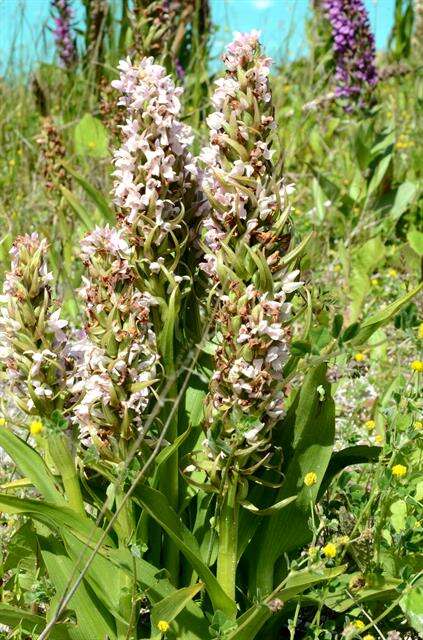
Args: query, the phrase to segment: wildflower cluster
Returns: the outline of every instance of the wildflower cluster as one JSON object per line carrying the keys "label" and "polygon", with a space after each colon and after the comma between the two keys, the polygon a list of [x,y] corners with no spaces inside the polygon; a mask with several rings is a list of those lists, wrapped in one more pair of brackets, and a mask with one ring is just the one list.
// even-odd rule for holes
{"label": "wildflower cluster", "polygon": [[149,318],[150,307],[155,303],[149,294],[140,292],[137,274],[132,262],[134,251],[125,238],[123,229],[118,230],[107,227],[95,230],[84,238],[81,245],[82,257],[88,273],[80,293],[85,303],[87,321],[82,339],[74,345],[73,352],[80,362],[73,391],[80,393],[80,401],[75,410],[75,416],[78,422],[82,440],[87,443],[94,442],[104,454],[113,455],[120,438],[127,439],[138,429],[142,429],[142,415],[148,403],[150,386],[154,378],[156,360],[155,338]]}
{"label": "wildflower cluster", "polygon": [[261,55],[257,32],[253,31],[247,34],[239,34],[233,43],[229,45],[223,59],[226,67],[226,75],[216,81],[216,89],[212,97],[212,102],[217,111],[208,116],[207,121],[210,131],[210,145],[202,150],[201,157],[205,165],[205,173],[202,186],[211,204],[211,212],[205,222],[206,231],[205,240],[210,252],[206,254],[205,269],[209,275],[215,275],[217,262],[216,254],[223,242],[242,259],[249,253],[249,248],[259,247],[265,256],[268,267],[276,279],[281,268],[281,260],[291,237],[282,233],[289,212],[287,197],[293,188],[274,176],[274,150],[270,148],[275,125],[268,78],[271,63],[271,59]]}
{"label": "wildflower cluster", "polygon": [[181,109],[180,97],[183,90],[178,88],[162,66],[155,64],[152,58],[143,58],[136,67],[128,60],[119,62],[120,78],[111,84],[123,94],[118,103],[125,107],[128,117],[122,129],[124,143],[114,154],[114,185],[115,203],[120,209],[120,222],[127,230],[132,244],[136,246],[140,272],[144,274],[144,282],[151,281],[151,294],[164,298],[167,294],[163,281],[168,281],[171,291],[183,277],[178,274],[178,264],[187,246],[193,239],[194,220],[200,211],[198,185],[199,171],[189,149],[194,137],[190,128],[179,120]]}
{"label": "wildflower cluster", "polygon": [[327,16],[332,26],[333,46],[336,63],[335,79],[337,84],[334,94],[347,100],[347,110],[355,103],[361,107],[365,106],[368,102],[370,92],[377,83],[378,79],[375,63],[375,46],[374,37],[370,29],[368,16],[362,0],[326,0],[325,5]]}
{"label": "wildflower cluster", "polygon": [[69,186],[69,180],[63,164],[66,154],[66,150],[58,129],[51,117],[47,117],[43,119],[41,130],[37,140],[40,150],[40,166],[45,188],[49,191],[54,191],[61,183],[65,186]]}
{"label": "wildflower cluster", "polygon": [[190,49],[194,20],[198,21],[197,25],[200,38],[206,38],[209,27],[209,17],[210,13],[208,0],[184,0],[156,0],[146,3],[141,0],[135,0],[133,4],[132,17],[132,27],[134,42],[134,53],[139,57],[153,56],[158,61],[166,66],[169,61],[180,80],[185,77],[185,67],[186,49]]}
{"label": "wildflower cluster", "polygon": [[[284,412],[283,369],[289,355],[290,332],[288,325],[290,306],[285,298],[302,284],[295,281],[299,271],[287,273],[283,258],[289,245],[290,234],[284,233],[289,211],[286,199],[289,190],[277,175],[272,161],[271,138],[274,122],[268,78],[271,60],[261,55],[257,32],[238,35],[223,57],[226,68],[226,76],[217,81],[212,101],[217,110],[208,117],[207,122],[210,129],[210,144],[200,155],[206,167],[202,185],[210,204],[210,212],[204,222],[207,251],[203,267],[215,285],[218,302],[216,318],[216,336],[215,372],[211,381],[207,407],[209,425],[220,425],[219,438],[241,452],[269,449],[271,427]],[[209,431],[208,442],[215,456],[218,449],[215,431]]]}
{"label": "wildflower cluster", "polygon": [[62,65],[66,68],[70,68],[75,64],[77,57],[75,42],[72,33],[72,21],[74,17],[74,13],[69,0],[52,0],[51,4],[53,12],[55,25],[53,32],[57,51]]}
{"label": "wildflower cluster", "polygon": [[51,284],[53,277],[49,271],[45,260],[47,247],[45,240],[40,240],[38,234],[17,237],[11,251],[11,269],[4,282],[0,320],[0,357],[5,368],[5,373],[9,388],[19,409],[25,413],[50,416],[55,409],[61,409],[66,403],[69,394],[66,385],[66,371],[72,370],[72,362],[69,351],[69,346],[65,332],[67,322],[60,317],[61,313],[60,307],[52,297]]}

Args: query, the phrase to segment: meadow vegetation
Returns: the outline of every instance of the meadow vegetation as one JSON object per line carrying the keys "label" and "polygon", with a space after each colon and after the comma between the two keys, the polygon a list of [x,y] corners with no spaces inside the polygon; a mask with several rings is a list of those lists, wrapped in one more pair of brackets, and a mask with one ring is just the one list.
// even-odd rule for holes
{"label": "meadow vegetation", "polygon": [[362,0],[314,1],[307,23],[308,51],[295,60],[269,60],[257,32],[234,35],[218,62],[211,59],[211,41],[216,32],[206,0],[85,1],[84,30],[76,32],[71,1],[52,0],[50,13],[57,58],[19,74],[10,66],[0,82],[0,280],[0,638],[6,640],[140,640],[144,639],[221,640],[415,640],[423,635],[423,415],[421,395],[423,368],[422,258],[423,7],[420,1],[396,0],[393,31],[386,51],[377,53]]}

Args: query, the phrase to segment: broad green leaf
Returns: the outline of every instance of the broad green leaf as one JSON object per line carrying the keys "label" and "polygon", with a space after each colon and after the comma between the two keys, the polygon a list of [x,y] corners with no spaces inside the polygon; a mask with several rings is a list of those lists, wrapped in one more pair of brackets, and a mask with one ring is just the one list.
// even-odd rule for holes
{"label": "broad green leaf", "polygon": [[184,610],[187,604],[200,592],[203,587],[203,583],[198,583],[192,586],[179,589],[154,605],[151,612],[151,623],[153,628],[157,628],[157,624],[161,619],[169,623],[173,621],[177,617],[180,612]]}
{"label": "broad green leaf", "polygon": [[29,478],[31,482],[43,496],[46,500],[52,503],[66,505],[66,501],[59,491],[56,483],[54,477],[39,454],[30,446],[11,431],[4,428],[0,428],[0,445],[9,455],[13,460],[21,473]]}
{"label": "broad green leaf", "polygon": [[390,505],[390,510],[391,514],[390,519],[391,524],[397,533],[403,532],[406,528],[407,506],[405,500],[397,500]]}
{"label": "broad green leaf", "polygon": [[[59,532],[65,527],[71,531],[81,540],[88,543],[95,544],[103,534],[101,530],[88,518],[81,516],[72,509],[66,506],[53,504],[25,498],[19,498],[5,494],[0,494],[0,511],[13,514],[21,514],[28,515],[52,529]],[[114,545],[108,535],[103,542],[112,546]]]}
{"label": "broad green leaf", "polygon": [[395,200],[390,212],[390,216],[395,220],[398,220],[407,209],[409,205],[414,198],[417,192],[417,186],[415,183],[407,181],[400,185],[395,196]]}
{"label": "broad green leaf", "polygon": [[[154,604],[175,593],[176,589],[171,584],[167,578],[162,576],[158,569],[143,559],[132,556],[129,550],[121,547],[120,549],[99,550],[114,566],[117,566],[123,570],[131,577],[134,572],[134,563],[136,569],[137,581],[140,585],[142,589],[146,590],[150,601]],[[172,631],[179,640],[195,640],[199,638],[206,640],[209,636],[208,631],[208,623],[200,607],[191,600],[187,602],[185,609],[181,611],[172,625]]]}
{"label": "broad green leaf", "polygon": [[418,633],[423,635],[423,586],[415,585],[410,589],[409,589],[399,603],[402,610],[406,616],[409,622]]}
{"label": "broad green leaf", "polygon": [[[32,637],[32,633],[40,634],[46,625],[46,620],[41,616],[33,614],[25,610],[22,610],[17,607],[4,603],[0,603],[0,623],[10,626],[14,630],[21,628],[24,632]],[[53,628],[49,636],[53,640],[73,640],[72,630],[72,625],[69,624],[57,623]]]}
{"label": "broad green leaf", "polygon": [[[116,584],[121,583],[119,573],[127,573],[120,569],[107,558],[103,554],[101,549],[94,557],[85,575],[86,580],[94,590],[96,594],[114,615],[119,616],[119,606],[120,594],[118,588],[110,589],[110,584]],[[75,566],[83,567],[90,557],[92,553],[92,549],[76,537],[70,532],[65,531],[62,535],[66,550],[69,556],[72,560]]]}
{"label": "broad green leaf", "polygon": [[240,504],[247,510],[255,515],[260,516],[265,516],[272,515],[276,513],[290,504],[296,500],[297,496],[295,495],[280,501],[269,507],[261,509],[256,507],[255,505],[250,502],[243,500]]}
{"label": "broad green leaf", "polygon": [[85,208],[75,197],[72,192],[65,187],[61,185],[60,188],[63,195],[65,199],[70,206],[76,214],[79,219],[83,224],[87,230],[92,229],[95,225],[95,221],[91,218],[89,214]]}
{"label": "broad green leaf", "polygon": [[406,304],[416,295],[420,292],[423,287],[423,284],[419,284],[417,287],[398,300],[385,307],[384,309],[365,320],[361,325],[357,334],[351,342],[353,346],[363,345],[376,330],[384,325]]}
{"label": "broad green leaf", "polygon": [[398,594],[398,586],[401,582],[401,580],[388,576],[374,574],[366,576],[366,584],[350,597],[346,595],[349,589],[349,583],[356,578],[361,580],[362,574],[358,572],[354,574],[347,574],[339,578],[340,583],[336,590],[330,594],[325,599],[325,605],[338,613],[342,613],[359,603],[368,601],[383,602],[394,599]]}
{"label": "broad green leaf", "polygon": [[326,199],[317,179],[313,177],[312,188],[313,194],[317,215],[319,222],[323,221],[325,217],[325,203],[324,205]]}
{"label": "broad green leaf", "polygon": [[350,318],[352,322],[356,321],[360,313],[364,301],[370,289],[370,275],[385,258],[385,247],[379,236],[369,240],[361,246],[355,249],[352,258],[351,274],[349,280],[349,284],[351,303]]}
{"label": "broad green leaf", "polygon": [[111,224],[116,224],[116,218],[112,209],[108,203],[108,199],[104,197],[100,191],[99,191],[82,176],[72,168],[66,164],[66,169],[80,185],[95,205],[105,221]]}
{"label": "broad green leaf", "polygon": [[[342,574],[348,566],[343,565],[332,569],[312,570],[307,569],[297,572],[293,572],[287,577],[285,586],[272,594],[272,600],[277,599],[285,603],[310,587],[320,582],[327,581]],[[228,635],[228,640],[254,640],[264,624],[273,615],[269,604],[269,599],[264,603],[260,603],[252,607],[237,620],[238,628],[232,633]]]}
{"label": "broad green leaf", "polygon": [[134,492],[134,497],[160,525],[187,559],[204,583],[215,610],[219,609],[230,616],[235,614],[236,608],[235,602],[227,596],[210,570],[201,559],[201,553],[196,538],[184,524],[176,513],[170,506],[166,497],[160,492],[145,485],[139,485]]}
{"label": "broad green leaf", "polygon": [[388,154],[383,157],[377,166],[370,181],[368,189],[368,195],[372,195],[380,185],[387,172],[392,160],[392,154]]}
{"label": "broad green leaf", "polygon": [[106,128],[101,121],[87,112],[78,123],[75,128],[74,133],[74,141],[76,154],[82,157],[105,158],[109,156],[108,143],[108,133]]}
{"label": "broad green leaf", "polygon": [[419,256],[423,256],[423,233],[414,228],[411,228],[407,235],[407,239],[411,247]]}
{"label": "broad green leaf", "polygon": [[332,454],[331,458],[319,490],[319,497],[325,492],[336,475],[346,468],[355,464],[372,463],[377,462],[378,459],[382,450],[381,447],[362,445],[357,445],[343,449]]}
{"label": "broad green leaf", "polygon": [[[116,638],[116,630],[113,618],[92,590],[88,586],[84,577],[70,600],[67,608],[75,611],[77,622],[76,630],[71,633],[74,640],[87,640],[91,638]],[[78,577],[79,569],[71,559],[65,555],[62,544],[50,536],[49,538],[39,537],[42,557],[47,568],[48,574],[55,587],[58,596],[61,597],[74,583]]]}
{"label": "broad green leaf", "polygon": [[[315,500],[331,456],[333,445],[335,424],[334,405],[331,395],[331,387],[326,378],[326,365],[319,365],[306,376],[295,411],[295,421],[291,426],[291,434],[285,434],[281,440],[286,442],[288,449],[283,449],[288,461],[285,471],[285,478],[278,495],[278,500],[283,500],[297,494],[297,499],[287,507],[264,522],[259,529],[256,535],[261,544],[257,545],[259,550],[255,563],[257,574],[257,587],[263,596],[273,590],[273,576],[274,564],[282,554],[301,547],[311,538],[311,532],[309,527],[310,507]],[[304,478],[309,471],[317,474],[317,483],[311,487],[304,486]],[[292,447],[291,453],[288,446]]]}

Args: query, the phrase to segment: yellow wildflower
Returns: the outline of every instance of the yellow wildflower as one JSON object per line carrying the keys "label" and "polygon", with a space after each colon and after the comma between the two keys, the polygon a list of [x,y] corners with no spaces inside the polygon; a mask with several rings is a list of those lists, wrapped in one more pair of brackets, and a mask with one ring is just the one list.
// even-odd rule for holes
{"label": "yellow wildflower", "polygon": [[410,366],[412,370],[418,372],[423,372],[423,361],[419,360],[413,360]]}
{"label": "yellow wildflower", "polygon": [[374,430],[374,429],[376,425],[375,421],[372,419],[368,420],[367,420],[364,425],[365,427],[369,432]]}
{"label": "yellow wildflower", "polygon": [[5,426],[6,422],[5,418],[4,417],[0,417],[0,427],[1,427]]}
{"label": "yellow wildflower", "polygon": [[362,640],[375,640],[375,637],[371,634],[366,634],[363,638]]}
{"label": "yellow wildflower", "polygon": [[379,444],[383,443],[383,439],[382,435],[378,434],[375,437],[375,441],[378,445]]}
{"label": "yellow wildflower", "polygon": [[328,558],[333,558],[336,556],[337,552],[337,548],[335,544],[333,543],[327,543],[322,549],[323,554]]}
{"label": "yellow wildflower", "polygon": [[353,622],[353,626],[358,630],[361,630],[365,628],[366,625],[365,624],[362,620],[356,620]]}
{"label": "yellow wildflower", "polygon": [[398,275],[398,273],[396,269],[390,268],[388,271],[388,275],[393,278],[397,277]]}
{"label": "yellow wildflower", "polygon": [[168,622],[163,620],[160,620],[157,625],[158,629],[161,633],[165,633],[169,630],[170,626]]}
{"label": "yellow wildflower", "polygon": [[363,353],[359,352],[354,355],[354,359],[358,362],[361,362],[365,360],[366,359],[366,355]]}
{"label": "yellow wildflower", "polygon": [[314,472],[310,472],[306,474],[304,478],[304,484],[308,487],[310,487],[317,483],[317,474]]}
{"label": "yellow wildflower", "polygon": [[396,477],[400,478],[406,475],[407,471],[407,467],[401,464],[397,464],[392,467],[392,475]]}
{"label": "yellow wildflower", "polygon": [[29,427],[30,433],[33,436],[39,435],[43,430],[45,428],[40,420],[36,420],[31,422]]}
{"label": "yellow wildflower", "polygon": [[377,279],[376,277],[371,279],[371,285],[373,286],[377,286],[379,283],[378,277]]}
{"label": "yellow wildflower", "polygon": [[416,430],[422,430],[423,426],[423,422],[419,420],[417,420],[416,422],[415,420],[414,426]]}

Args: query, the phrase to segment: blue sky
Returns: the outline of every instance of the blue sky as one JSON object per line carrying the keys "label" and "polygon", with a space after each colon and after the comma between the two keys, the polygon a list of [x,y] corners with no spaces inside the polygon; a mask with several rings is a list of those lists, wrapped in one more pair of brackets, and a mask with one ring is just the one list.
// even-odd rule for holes
{"label": "blue sky", "polygon": [[[262,33],[261,37],[268,53],[276,59],[282,55],[294,56],[305,51],[304,23],[309,7],[309,0],[210,0],[214,23],[220,26],[215,38],[213,53],[219,55],[225,43],[229,41],[234,30],[243,31],[255,28],[260,29]],[[43,24],[48,20],[50,0],[0,0],[0,70],[4,71],[7,66],[12,43],[16,43],[19,53],[18,59],[26,65],[34,60],[49,59],[52,49],[50,35],[45,38],[41,36]],[[384,48],[392,23],[395,0],[365,0],[378,48]],[[74,0],[74,7],[80,7],[78,0]]]}

